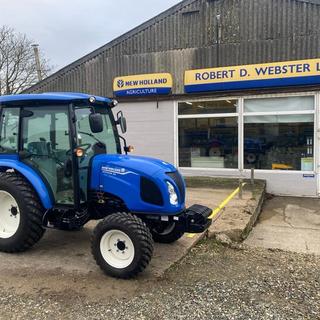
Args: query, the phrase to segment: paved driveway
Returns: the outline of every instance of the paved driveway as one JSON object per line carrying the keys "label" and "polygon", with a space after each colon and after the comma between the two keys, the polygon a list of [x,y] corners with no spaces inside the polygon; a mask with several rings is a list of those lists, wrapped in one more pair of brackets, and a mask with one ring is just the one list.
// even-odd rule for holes
{"label": "paved driveway", "polygon": [[274,248],[302,253],[312,253],[320,255],[320,199],[284,197],[275,197],[266,201],[264,206],[258,223],[245,242],[248,245],[253,247]]}

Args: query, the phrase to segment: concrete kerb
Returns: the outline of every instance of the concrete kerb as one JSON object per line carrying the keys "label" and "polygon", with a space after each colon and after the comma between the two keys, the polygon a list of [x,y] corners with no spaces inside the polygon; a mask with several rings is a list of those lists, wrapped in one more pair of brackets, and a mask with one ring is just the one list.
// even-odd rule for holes
{"label": "concrete kerb", "polygon": [[[204,237],[215,238],[219,241],[221,240],[221,236],[225,238],[223,242],[227,243],[229,238],[233,242],[241,242],[246,238],[258,220],[264,200],[266,192],[266,182],[263,180],[256,180],[252,187],[250,180],[244,180],[245,185],[243,189],[243,200],[238,199],[237,195],[225,206],[214,220],[214,222],[207,232],[200,237],[199,241]],[[230,194],[235,189],[239,187],[239,180],[237,179],[201,177],[186,177],[187,186],[194,188],[230,189]]]}

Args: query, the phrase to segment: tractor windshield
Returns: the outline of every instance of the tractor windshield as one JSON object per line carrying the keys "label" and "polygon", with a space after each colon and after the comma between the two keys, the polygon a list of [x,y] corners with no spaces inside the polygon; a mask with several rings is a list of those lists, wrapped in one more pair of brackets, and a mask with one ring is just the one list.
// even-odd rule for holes
{"label": "tractor windshield", "polygon": [[[120,153],[120,144],[116,126],[110,109],[99,107],[94,108],[87,106],[89,107],[75,107],[76,123],[76,128],[77,146],[84,151],[84,155],[78,159],[79,163],[79,179],[81,192],[80,201],[85,202],[87,198],[87,188],[88,170],[91,158],[96,155],[101,154],[115,154]],[[91,131],[89,117],[93,112],[102,114],[103,130],[98,133],[94,133]]]}
{"label": "tractor windshield", "polygon": [[[77,138],[77,143],[78,147],[84,146],[82,147],[85,152],[85,156],[90,158],[94,155],[103,153],[114,154],[119,153],[119,142],[117,134],[117,130],[115,125],[110,111],[104,108],[96,107],[94,111],[91,107],[75,107],[76,122]],[[96,112],[102,114],[103,124],[103,131],[97,133],[93,133],[90,128],[89,116],[92,112]]]}

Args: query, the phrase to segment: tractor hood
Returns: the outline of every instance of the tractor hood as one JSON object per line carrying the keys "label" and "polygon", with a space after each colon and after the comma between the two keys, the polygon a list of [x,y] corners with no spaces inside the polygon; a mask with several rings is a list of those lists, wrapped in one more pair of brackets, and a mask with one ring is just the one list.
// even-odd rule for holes
{"label": "tractor hood", "polygon": [[161,160],[148,157],[137,156],[119,155],[107,155],[105,154],[94,157],[94,162],[101,164],[102,170],[115,170],[115,172],[120,169],[119,173],[125,174],[127,170],[128,171],[144,175],[154,176],[160,171],[164,172],[164,173],[177,171],[173,165]]}
{"label": "tractor hood", "polygon": [[[166,215],[171,214],[176,214],[183,211],[185,207],[185,185],[182,177],[174,166],[162,160],[146,157],[122,155],[110,155],[104,154],[93,157],[91,168],[91,178],[90,189],[94,190],[115,196],[117,199],[121,199],[130,212],[150,213],[162,213]],[[168,187],[168,182],[174,188],[179,199],[177,203],[171,205],[170,198],[170,193]]]}

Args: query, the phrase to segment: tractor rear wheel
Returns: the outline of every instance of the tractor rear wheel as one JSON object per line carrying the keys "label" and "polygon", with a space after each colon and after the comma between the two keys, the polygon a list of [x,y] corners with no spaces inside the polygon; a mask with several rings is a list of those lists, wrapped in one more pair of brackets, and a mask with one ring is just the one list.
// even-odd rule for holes
{"label": "tractor rear wheel", "polygon": [[128,213],[116,213],[107,217],[97,225],[93,232],[91,249],[94,257],[97,263],[106,274],[114,277],[127,279],[135,276],[146,268],[151,259],[153,251],[153,241],[151,233],[145,224],[140,218]]}
{"label": "tractor rear wheel", "polygon": [[184,231],[180,229],[174,221],[163,226],[156,227],[151,229],[151,233],[153,238],[155,242],[161,243],[165,243],[167,244],[172,243],[178,240],[184,235]]}
{"label": "tractor rear wheel", "polygon": [[40,203],[37,195],[32,187],[21,175],[13,173],[0,173],[0,251],[11,253],[24,251],[28,249],[38,242],[44,234],[45,230],[42,226],[42,221],[44,210]]}

